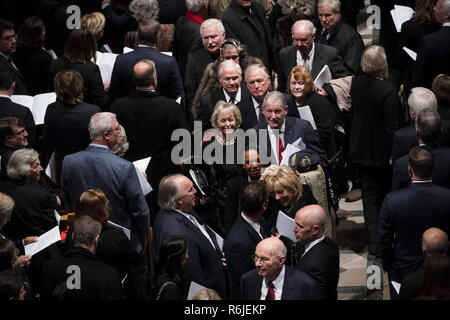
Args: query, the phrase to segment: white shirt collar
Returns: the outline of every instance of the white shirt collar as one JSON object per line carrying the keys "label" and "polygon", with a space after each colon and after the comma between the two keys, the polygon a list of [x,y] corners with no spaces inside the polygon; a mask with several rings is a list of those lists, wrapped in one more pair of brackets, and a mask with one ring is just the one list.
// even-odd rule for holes
{"label": "white shirt collar", "polygon": [[8,95],[0,95],[0,97],[5,98],[7,98],[11,100],[11,97]]}
{"label": "white shirt collar", "polygon": [[255,222],[250,220],[241,212],[241,215],[245,221],[249,223],[254,230],[261,236],[261,239],[263,239],[262,235],[260,233],[260,227],[261,227],[260,223]]}
{"label": "white shirt collar", "polygon": [[[272,153],[274,154],[277,162],[277,165],[279,165],[278,152],[278,141],[277,136],[274,131],[276,129],[272,129],[268,124],[267,126],[270,140]],[[284,139],[285,125],[285,118],[280,129],[279,130],[279,135],[283,143],[284,148],[286,147],[286,143]]]}
{"label": "white shirt collar", "polygon": [[109,147],[104,145],[94,143],[90,143],[90,146],[92,146],[104,148],[109,150]]}
{"label": "white shirt collar", "polygon": [[[241,100],[241,87],[239,87],[235,97],[235,101],[234,104],[236,104],[240,102]],[[225,89],[222,88],[223,91],[225,96],[226,102],[230,102],[230,98],[232,98],[228,94]]]}
{"label": "white shirt collar", "polygon": [[184,213],[182,211],[175,209],[173,210],[177,212],[178,212],[184,216],[189,220],[201,231],[203,235],[207,238],[214,249],[215,251],[215,246],[210,236],[206,230],[204,226],[202,226],[194,216],[190,214]]}
{"label": "white shirt collar", "polygon": [[[304,65],[304,61],[302,56],[298,50],[296,52],[297,64],[302,66]],[[315,43],[313,43],[311,50],[308,55],[309,56],[309,60],[312,67],[312,62],[314,58],[315,48]]]}
{"label": "white shirt collar", "polygon": [[303,257],[306,253],[308,251],[314,246],[319,243],[323,240],[324,240],[325,236],[324,234],[322,237],[315,240],[306,244],[305,246],[305,250],[302,256]]}
{"label": "white shirt collar", "polygon": [[[285,271],[285,267],[284,264],[280,273],[272,282],[274,286],[275,296],[275,300],[281,300],[282,290],[284,283]],[[266,281],[266,279],[263,279],[262,283],[261,294],[261,300],[265,300],[268,291],[268,287]]]}
{"label": "white shirt collar", "polygon": [[425,183],[432,182],[432,180],[423,180],[419,181],[412,181],[412,183]]}
{"label": "white shirt collar", "polygon": [[446,23],[442,23],[444,24],[441,26],[446,27],[450,26],[450,22],[444,22]]}

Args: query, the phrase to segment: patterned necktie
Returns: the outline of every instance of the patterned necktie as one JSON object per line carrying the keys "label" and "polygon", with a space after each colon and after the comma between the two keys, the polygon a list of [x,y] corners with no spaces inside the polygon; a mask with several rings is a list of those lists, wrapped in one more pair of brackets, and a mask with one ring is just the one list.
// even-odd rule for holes
{"label": "patterned necktie", "polygon": [[275,300],[275,295],[274,286],[271,280],[270,282],[269,280],[268,285],[268,290],[265,300]]}
{"label": "patterned necktie", "polygon": [[280,136],[278,136],[278,152],[279,164],[281,164],[283,157],[282,158],[282,153],[284,150],[283,142],[282,141]]}
{"label": "patterned necktie", "polygon": [[262,224],[260,224],[260,233],[263,239],[266,238]]}
{"label": "patterned necktie", "polygon": [[325,28],[322,33],[321,33],[319,38],[318,43],[325,44],[326,44],[328,39],[327,40],[328,36],[328,32]]}

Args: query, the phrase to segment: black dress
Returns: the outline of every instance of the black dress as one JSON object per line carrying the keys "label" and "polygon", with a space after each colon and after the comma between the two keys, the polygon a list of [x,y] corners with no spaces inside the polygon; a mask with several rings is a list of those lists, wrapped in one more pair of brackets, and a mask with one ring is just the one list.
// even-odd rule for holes
{"label": "black dress", "polygon": [[166,273],[162,272],[156,277],[153,290],[152,297],[155,300],[186,300],[188,291],[188,284],[190,283],[184,275],[182,275],[180,281],[175,281],[169,277]]}

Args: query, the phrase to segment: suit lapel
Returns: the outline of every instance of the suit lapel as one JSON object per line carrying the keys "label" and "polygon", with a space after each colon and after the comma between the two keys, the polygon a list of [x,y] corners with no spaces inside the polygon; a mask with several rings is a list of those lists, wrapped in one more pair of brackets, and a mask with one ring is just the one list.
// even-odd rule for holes
{"label": "suit lapel", "polygon": [[316,43],[315,44],[315,49],[313,61],[312,66],[311,75],[313,79],[317,76],[324,64],[324,58],[322,49],[320,44]]}

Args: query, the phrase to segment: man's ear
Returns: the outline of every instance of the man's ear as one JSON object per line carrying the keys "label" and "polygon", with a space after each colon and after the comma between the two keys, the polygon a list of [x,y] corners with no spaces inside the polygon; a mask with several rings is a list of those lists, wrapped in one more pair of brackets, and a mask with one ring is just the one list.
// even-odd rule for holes
{"label": "man's ear", "polygon": [[14,81],[13,81],[9,90],[11,94],[11,96],[14,92],[16,86],[16,82]]}

